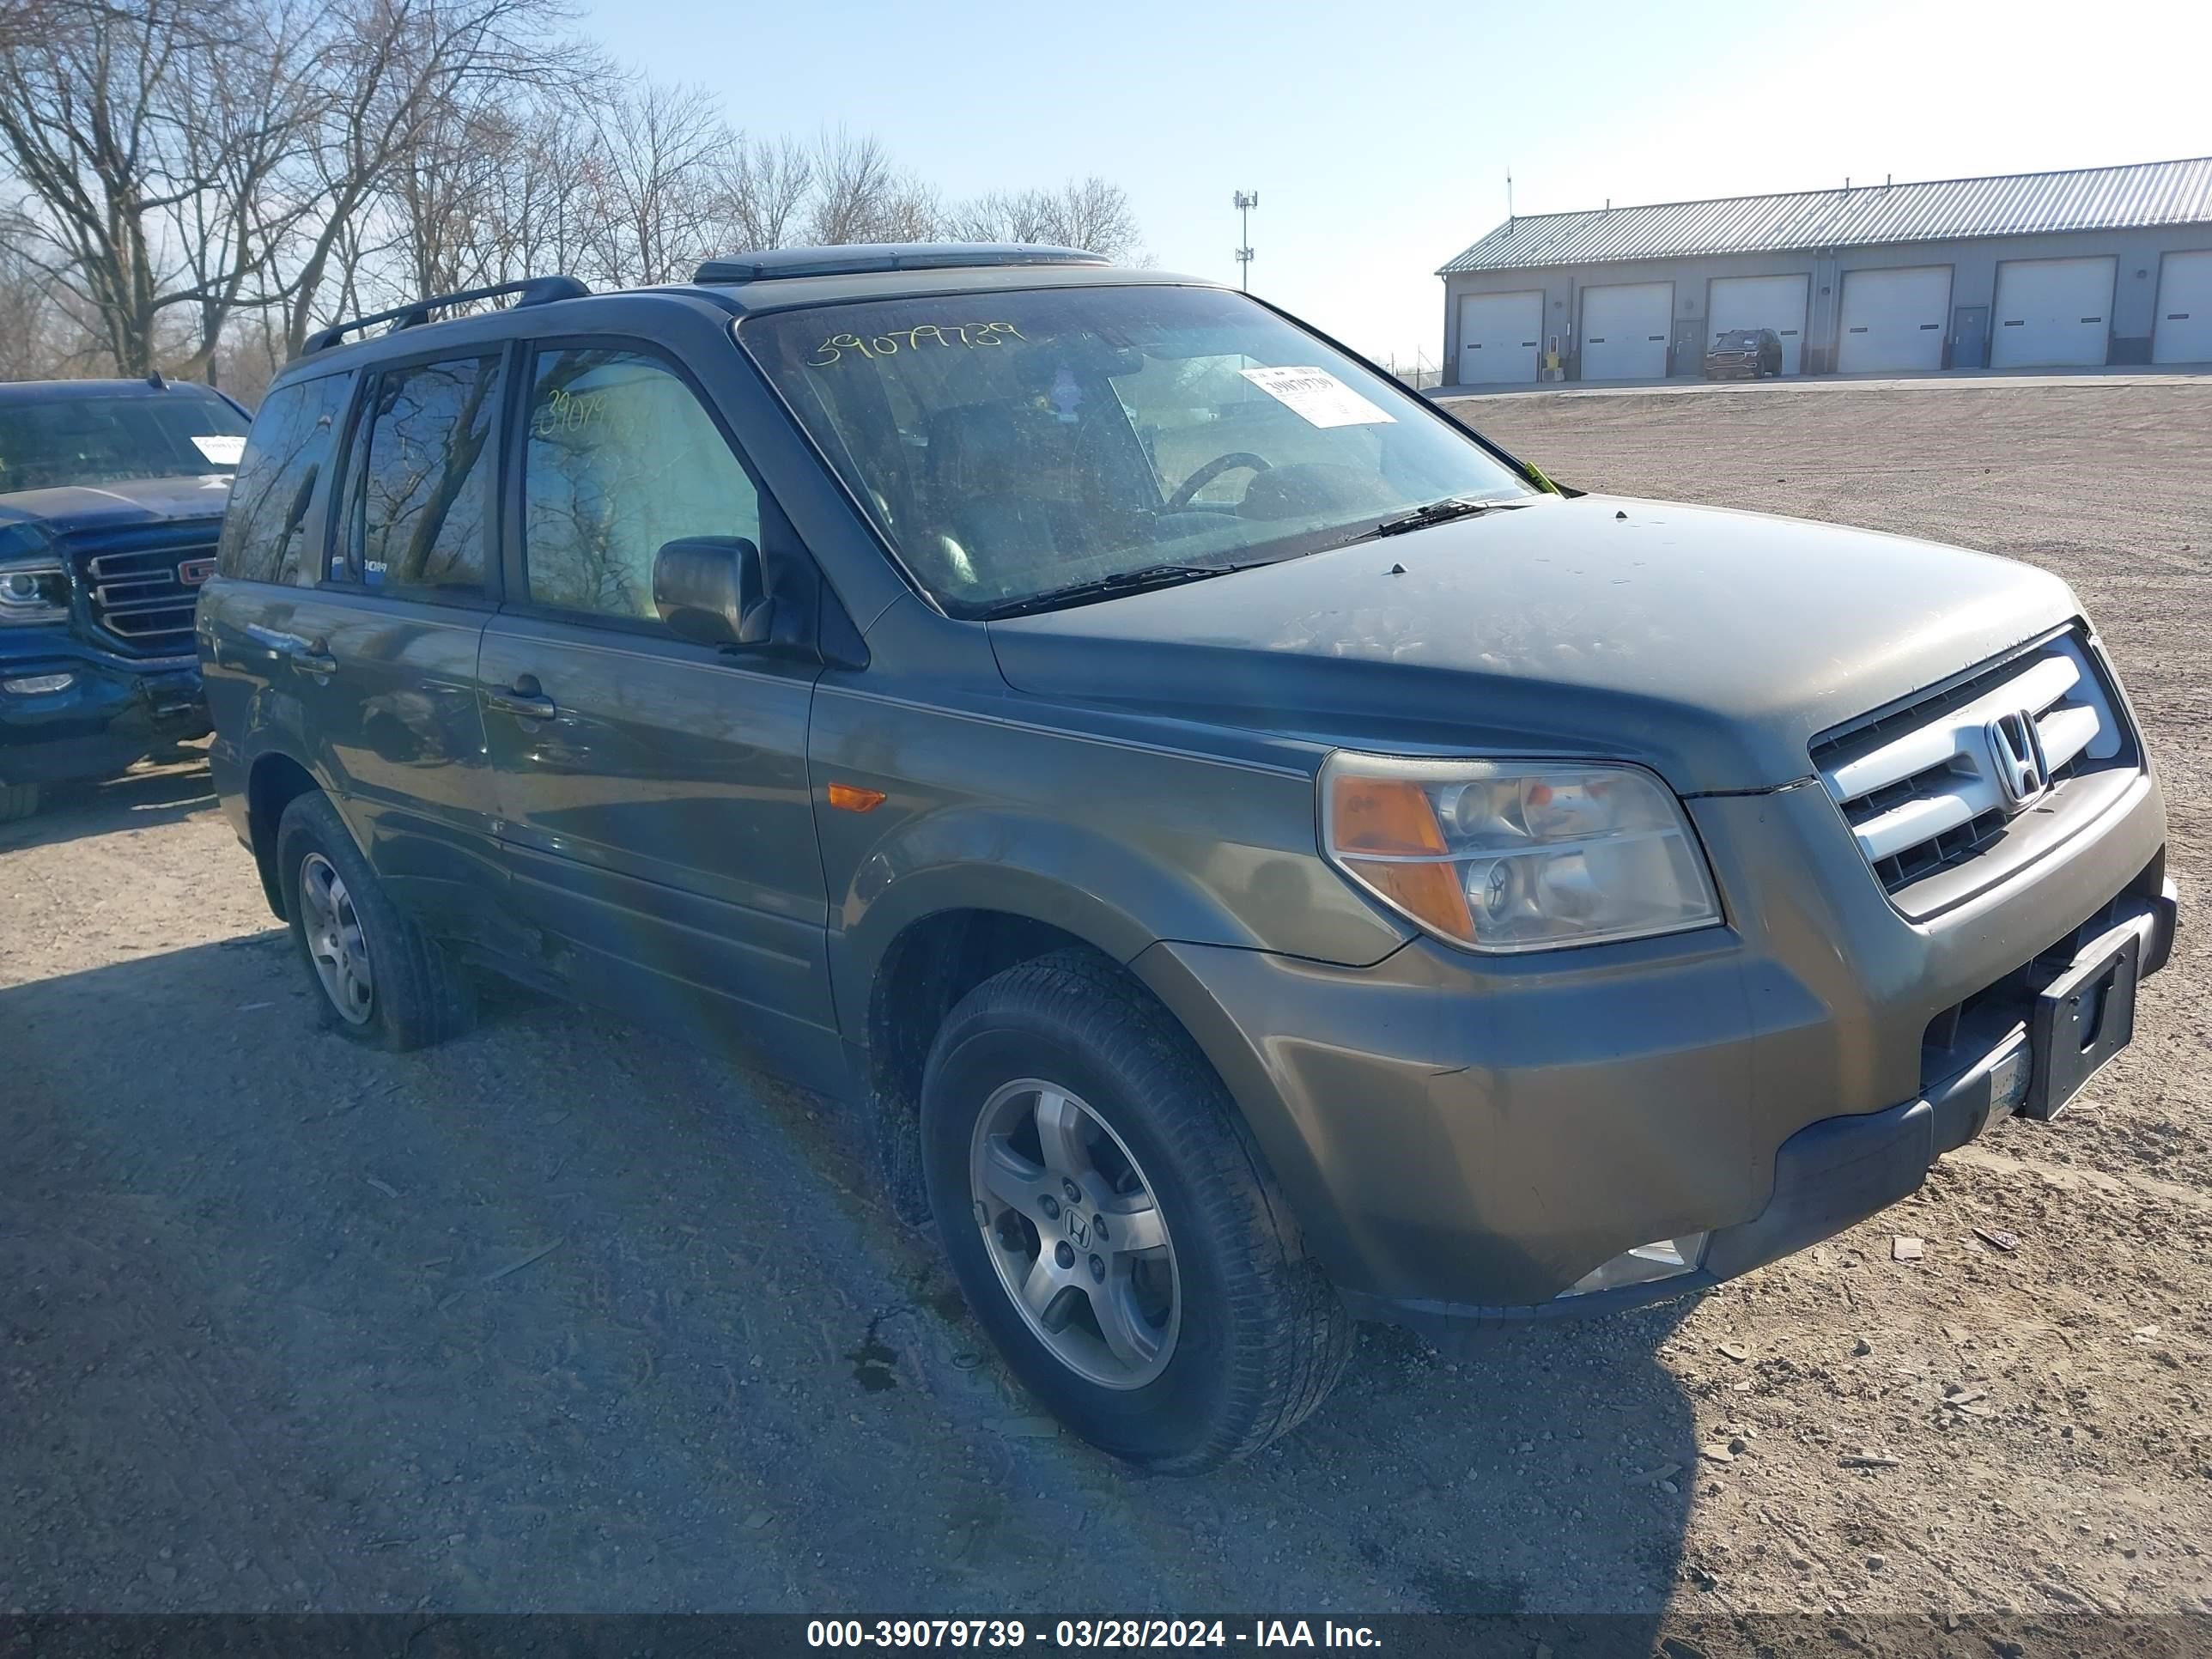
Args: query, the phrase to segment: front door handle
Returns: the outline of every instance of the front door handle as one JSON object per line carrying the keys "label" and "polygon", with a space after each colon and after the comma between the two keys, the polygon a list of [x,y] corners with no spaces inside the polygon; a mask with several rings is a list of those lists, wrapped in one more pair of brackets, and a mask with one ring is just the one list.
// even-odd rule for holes
{"label": "front door handle", "polygon": [[486,695],[487,701],[492,708],[525,720],[546,720],[555,718],[558,712],[557,706],[550,697],[544,695],[535,676],[525,674],[518,676],[511,688],[490,690]]}

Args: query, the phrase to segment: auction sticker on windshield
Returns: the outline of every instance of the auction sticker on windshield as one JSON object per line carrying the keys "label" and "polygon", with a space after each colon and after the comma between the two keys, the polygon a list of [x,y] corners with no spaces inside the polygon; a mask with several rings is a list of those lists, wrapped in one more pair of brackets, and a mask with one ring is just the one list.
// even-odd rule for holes
{"label": "auction sticker on windshield", "polygon": [[245,435],[216,434],[194,434],[191,441],[207,460],[212,464],[235,466],[240,463],[245,442]]}
{"label": "auction sticker on windshield", "polygon": [[1326,370],[1310,367],[1248,368],[1241,371],[1243,377],[1284,404],[1315,427],[1331,428],[1353,424],[1395,423],[1395,416],[1353,391]]}

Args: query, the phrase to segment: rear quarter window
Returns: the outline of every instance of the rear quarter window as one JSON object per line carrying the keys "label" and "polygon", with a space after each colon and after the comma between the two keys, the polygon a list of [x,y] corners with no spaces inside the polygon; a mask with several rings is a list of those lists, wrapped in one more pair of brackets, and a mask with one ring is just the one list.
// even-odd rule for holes
{"label": "rear quarter window", "polygon": [[320,574],[309,526],[352,387],[351,373],[291,382],[270,392],[253,421],[224,519],[218,553],[219,572],[227,578],[313,586]]}

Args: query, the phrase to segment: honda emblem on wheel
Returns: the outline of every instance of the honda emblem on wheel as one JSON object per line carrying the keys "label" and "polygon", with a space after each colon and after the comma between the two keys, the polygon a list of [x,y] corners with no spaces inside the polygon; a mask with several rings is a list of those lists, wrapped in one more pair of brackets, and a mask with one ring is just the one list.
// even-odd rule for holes
{"label": "honda emblem on wheel", "polygon": [[2048,790],[2049,781],[2047,767],[2034,715],[2023,708],[1990,720],[1984,728],[1996,778],[2009,813],[2017,814],[2034,805]]}

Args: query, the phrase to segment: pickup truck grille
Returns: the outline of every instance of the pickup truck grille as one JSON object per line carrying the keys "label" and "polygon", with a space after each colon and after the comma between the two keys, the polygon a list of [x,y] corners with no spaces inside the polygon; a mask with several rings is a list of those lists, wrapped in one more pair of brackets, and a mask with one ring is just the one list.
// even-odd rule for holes
{"label": "pickup truck grille", "polygon": [[[189,653],[193,647],[194,612],[199,586],[216,553],[214,525],[167,525],[85,534],[70,539],[78,580],[91,624],[127,653],[151,656]],[[185,580],[189,568],[196,580]]]}
{"label": "pickup truck grille", "polygon": [[2078,628],[1814,740],[1812,763],[1878,878],[1891,894],[1990,850],[2030,810],[2064,812],[2071,787],[2088,773],[2135,764],[2133,741],[2085,639]]}

